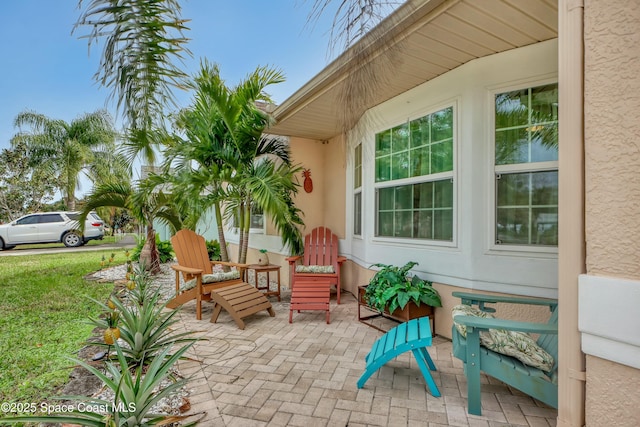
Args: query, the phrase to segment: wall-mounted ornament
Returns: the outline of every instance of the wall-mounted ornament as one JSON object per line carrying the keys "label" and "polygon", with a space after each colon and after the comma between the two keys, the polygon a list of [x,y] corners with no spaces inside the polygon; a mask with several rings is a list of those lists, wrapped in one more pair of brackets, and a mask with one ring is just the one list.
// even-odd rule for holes
{"label": "wall-mounted ornament", "polygon": [[304,179],[303,185],[304,189],[307,193],[311,193],[313,190],[313,183],[311,177],[311,173],[309,169],[303,169],[303,172],[302,172]]}

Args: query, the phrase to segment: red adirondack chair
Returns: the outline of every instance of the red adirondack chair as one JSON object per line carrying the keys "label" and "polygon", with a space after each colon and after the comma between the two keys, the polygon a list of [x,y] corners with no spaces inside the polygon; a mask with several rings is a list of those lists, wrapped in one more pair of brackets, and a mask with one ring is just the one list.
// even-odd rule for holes
{"label": "red adirondack chair", "polygon": [[291,278],[291,287],[294,288],[297,280],[301,279],[307,282],[316,280],[322,282],[330,281],[330,285],[336,285],[337,291],[337,303],[340,304],[340,269],[346,258],[342,256],[338,256],[338,238],[329,228],[323,227],[317,227],[305,236],[305,247],[303,256],[295,256],[286,258],[289,263]]}

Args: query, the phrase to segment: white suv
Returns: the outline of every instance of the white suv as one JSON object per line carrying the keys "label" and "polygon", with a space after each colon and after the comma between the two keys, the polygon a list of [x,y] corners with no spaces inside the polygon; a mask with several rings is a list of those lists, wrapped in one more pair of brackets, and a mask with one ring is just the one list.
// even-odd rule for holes
{"label": "white suv", "polygon": [[80,214],[76,212],[68,212],[61,211],[55,212],[36,213],[24,216],[7,224],[0,225],[0,247],[4,250],[13,249],[16,245],[27,244],[61,242],[68,247],[75,247],[85,244],[88,240],[102,239],[104,235],[104,222],[95,212],[91,212],[87,217],[85,222],[84,233],[80,230],[77,220]]}

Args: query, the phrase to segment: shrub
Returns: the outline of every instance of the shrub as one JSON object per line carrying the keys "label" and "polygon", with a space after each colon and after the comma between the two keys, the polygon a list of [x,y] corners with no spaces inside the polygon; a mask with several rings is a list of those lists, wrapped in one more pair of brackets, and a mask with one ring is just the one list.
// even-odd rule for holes
{"label": "shrub", "polygon": [[[167,426],[200,415],[202,419],[203,413],[187,415],[166,415],[150,413],[151,408],[164,397],[186,385],[188,379],[184,378],[175,380],[168,385],[158,390],[161,383],[167,379],[174,380],[171,369],[190,347],[192,343],[182,346],[172,354],[170,346],[163,348],[156,358],[148,365],[129,366],[121,347],[116,344],[117,357],[115,362],[107,361],[104,366],[104,371],[80,360],[75,361],[102,381],[115,395],[115,402],[84,396],[69,396],[61,398],[73,402],[78,407],[81,402],[88,407],[106,408],[106,415],[98,412],[74,410],[40,416],[36,415],[27,415],[1,419],[3,424],[23,426],[25,422],[38,422],[62,424],[69,423],[76,425],[108,427],[117,426]],[[196,426],[197,420],[181,426]]]}
{"label": "shrub", "polygon": [[[173,260],[173,249],[170,241],[160,241],[159,237],[160,236],[156,235],[156,244],[158,251],[161,264]],[[136,247],[133,248],[131,252],[131,259],[134,261],[139,261],[141,251],[146,241],[145,237],[136,238],[137,242]]]}
{"label": "shrub", "polygon": [[221,258],[221,254],[220,243],[216,240],[208,240],[210,241],[206,241],[206,244],[209,257],[210,260],[220,260]]}

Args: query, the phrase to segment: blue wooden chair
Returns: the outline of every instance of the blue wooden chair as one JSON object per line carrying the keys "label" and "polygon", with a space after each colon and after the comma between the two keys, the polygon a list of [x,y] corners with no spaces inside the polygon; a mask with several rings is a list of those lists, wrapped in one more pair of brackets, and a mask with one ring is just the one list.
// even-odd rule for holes
{"label": "blue wooden chair", "polygon": [[441,395],[436,385],[430,372],[437,370],[426,348],[432,344],[432,338],[429,317],[423,317],[403,323],[387,332],[375,342],[370,352],[366,357],[366,367],[365,371],[357,383],[357,388],[362,388],[371,375],[390,360],[407,351],[411,350],[416,360],[429,389],[432,395],[439,398]]}

